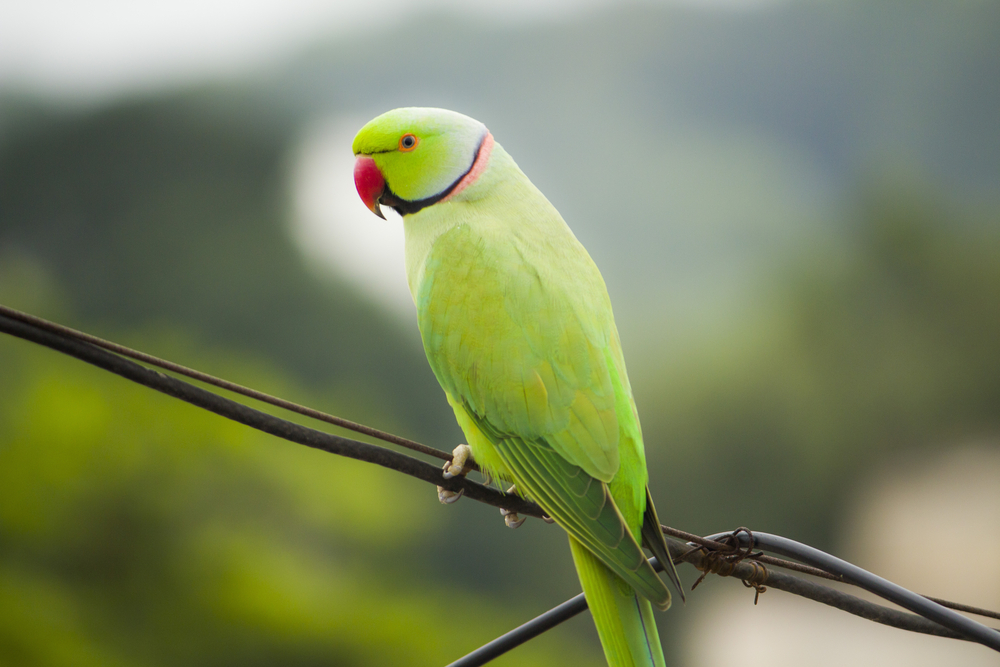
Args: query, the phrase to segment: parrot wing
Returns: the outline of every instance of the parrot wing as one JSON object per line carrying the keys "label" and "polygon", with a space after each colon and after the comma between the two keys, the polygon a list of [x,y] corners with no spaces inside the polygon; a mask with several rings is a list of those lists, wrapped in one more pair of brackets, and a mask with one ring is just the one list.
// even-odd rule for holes
{"label": "parrot wing", "polygon": [[484,420],[470,413],[480,430],[488,437],[507,466],[519,490],[543,507],[555,521],[642,595],[661,608],[669,606],[670,594],[647,560],[645,555],[633,536],[612,497],[607,484],[590,476],[578,466],[572,464],[559,454],[543,439],[532,441],[498,432]]}

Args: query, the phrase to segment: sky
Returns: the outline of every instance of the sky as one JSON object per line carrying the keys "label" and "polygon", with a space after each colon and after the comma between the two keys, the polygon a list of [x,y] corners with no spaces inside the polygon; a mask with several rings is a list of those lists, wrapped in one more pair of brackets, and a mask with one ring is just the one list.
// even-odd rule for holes
{"label": "sky", "polygon": [[[236,76],[289,58],[311,41],[330,35],[369,30],[428,10],[448,10],[484,15],[495,21],[546,21],[563,19],[612,4],[613,0],[365,0],[187,0],[0,0],[0,87],[14,86],[45,95],[73,100],[97,100],[123,93],[159,90],[211,78]],[[735,9],[767,4],[769,0],[660,0]]]}
{"label": "sky", "polygon": [[389,310],[409,320],[414,316],[414,306],[407,285],[404,264],[404,234],[401,218],[391,209],[383,206],[384,221],[369,211],[355,191],[353,175],[354,157],[349,149],[355,134],[370,119],[354,116],[343,116],[317,120],[304,130],[292,160],[291,186],[293,211],[292,234],[303,254],[318,272],[331,272],[350,281]]}

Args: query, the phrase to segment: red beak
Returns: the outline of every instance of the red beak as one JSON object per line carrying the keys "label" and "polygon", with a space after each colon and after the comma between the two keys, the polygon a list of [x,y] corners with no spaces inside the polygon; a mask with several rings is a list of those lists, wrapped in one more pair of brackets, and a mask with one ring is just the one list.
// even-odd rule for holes
{"label": "red beak", "polygon": [[354,177],[357,190],[363,202],[373,213],[384,219],[386,219],[380,209],[379,201],[385,189],[385,180],[371,156],[367,155],[358,155],[354,170]]}

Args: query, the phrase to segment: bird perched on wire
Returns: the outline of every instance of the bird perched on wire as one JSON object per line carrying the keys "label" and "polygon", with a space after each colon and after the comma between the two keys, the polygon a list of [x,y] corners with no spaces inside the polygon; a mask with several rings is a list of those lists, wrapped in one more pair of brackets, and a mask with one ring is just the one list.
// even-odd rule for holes
{"label": "bird perched on wire", "polygon": [[[449,110],[405,107],[388,112],[365,124],[353,141],[355,184],[368,209],[382,217],[381,206],[391,207],[404,217],[406,271],[426,355],[469,444],[458,446],[444,476],[464,474],[469,455],[492,478],[513,482],[516,492],[536,502],[568,534],[572,554],[609,666],[663,666],[664,660],[651,608],[668,609],[672,595],[647,560],[641,546],[649,547],[680,591],[647,486],[648,477],[639,421],[605,283],[594,262],[547,198],[534,186],[481,122]],[[456,499],[449,492],[441,491],[442,502]],[[520,525],[516,516],[506,515],[508,525]]]}

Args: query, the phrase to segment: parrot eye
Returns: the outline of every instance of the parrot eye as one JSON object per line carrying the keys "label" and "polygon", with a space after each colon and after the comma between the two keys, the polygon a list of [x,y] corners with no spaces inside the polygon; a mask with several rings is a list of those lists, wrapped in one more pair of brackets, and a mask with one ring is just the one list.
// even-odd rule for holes
{"label": "parrot eye", "polygon": [[405,152],[412,151],[417,146],[418,140],[416,136],[410,133],[407,133],[400,138],[399,145],[399,150]]}

